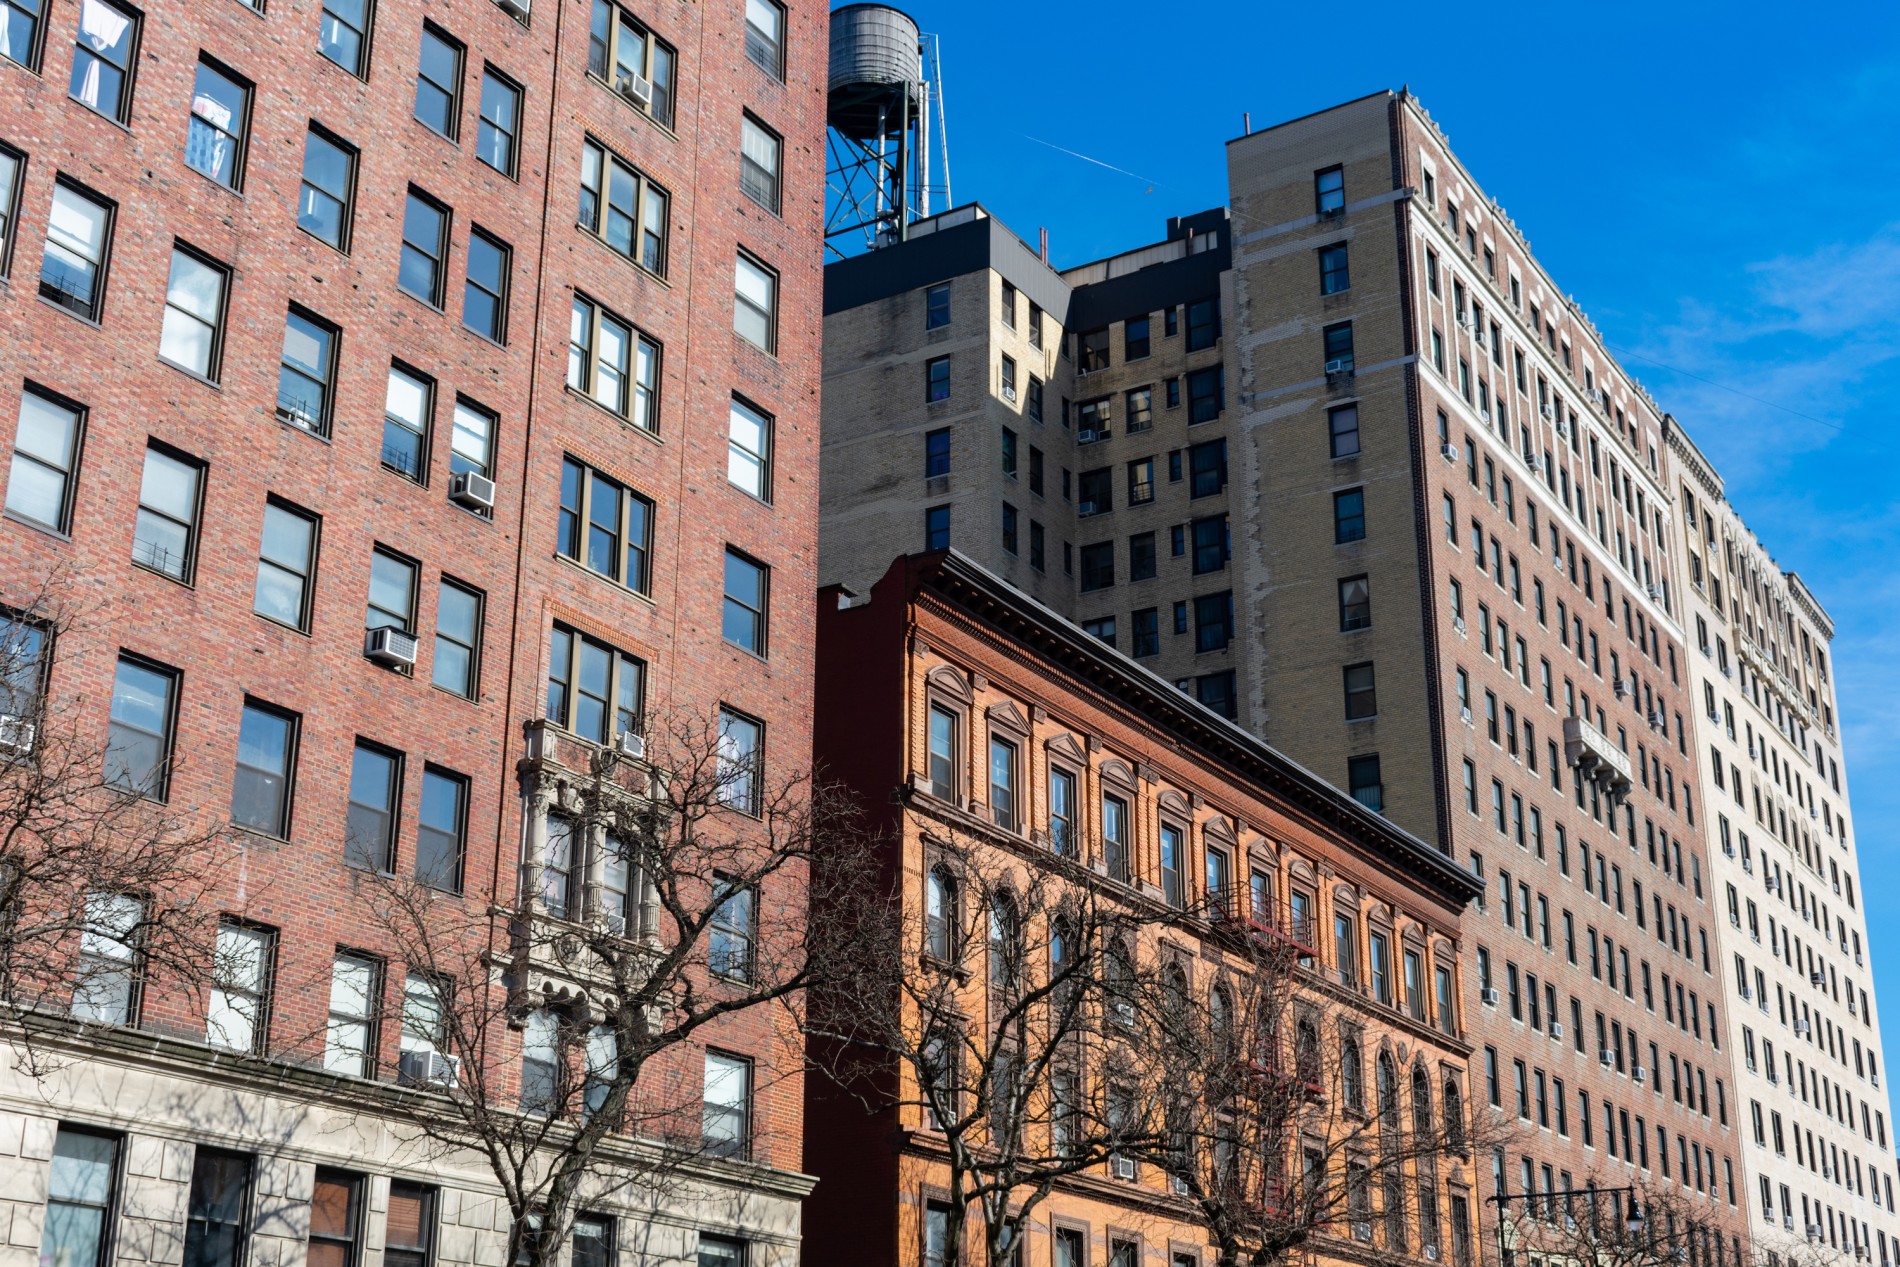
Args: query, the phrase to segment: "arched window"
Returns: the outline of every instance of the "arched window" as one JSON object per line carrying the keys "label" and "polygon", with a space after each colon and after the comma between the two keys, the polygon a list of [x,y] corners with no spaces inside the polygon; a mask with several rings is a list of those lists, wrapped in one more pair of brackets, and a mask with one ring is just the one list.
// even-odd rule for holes
{"label": "arched window", "polygon": [[927,876],[926,893],[926,950],[932,956],[947,963],[952,959],[956,941],[955,933],[957,917],[957,894],[955,878],[947,867],[939,866],[931,869]]}
{"label": "arched window", "polygon": [[1396,1131],[1400,1120],[1400,1111],[1396,1068],[1389,1053],[1381,1051],[1376,1062],[1377,1096],[1377,1107],[1382,1129]]}
{"label": "arched window", "polygon": [[1014,996],[1020,987],[1022,953],[1019,922],[1013,897],[1007,891],[997,890],[991,897],[989,927],[989,972],[991,988],[1007,996]]}
{"label": "arched window", "polygon": [[1303,1018],[1297,1023],[1295,1057],[1298,1077],[1310,1087],[1318,1087],[1320,1080],[1319,1046],[1317,1030],[1312,1021]]}
{"label": "arched window", "polygon": [[1433,1132],[1433,1120],[1429,1077],[1423,1065],[1415,1068],[1412,1078],[1412,1095],[1415,1125],[1415,1132],[1421,1141],[1429,1140]]}
{"label": "arched window", "polygon": [[1170,963],[1163,973],[1163,986],[1166,1015],[1162,1018],[1163,1032],[1168,1042],[1178,1047],[1190,1045],[1192,1038],[1194,1013],[1186,975],[1178,963]]}
{"label": "arched window", "polygon": [[1232,1029],[1232,1006],[1224,986],[1216,985],[1210,993],[1208,1015],[1209,1028],[1216,1041],[1225,1042]]}
{"label": "arched window", "polygon": [[1342,1041],[1341,1052],[1340,1090],[1345,1106],[1352,1108],[1363,1108],[1362,1070],[1360,1047],[1356,1040],[1348,1038]]}
{"label": "arched window", "polygon": [[1104,986],[1111,1017],[1119,1026],[1132,1027],[1136,1017],[1135,996],[1135,977],[1131,960],[1126,945],[1119,941],[1110,941],[1104,959]]}
{"label": "arched window", "polygon": [[1465,1136],[1460,1088],[1455,1080],[1447,1078],[1444,1088],[1442,1109],[1445,1125],[1445,1135],[1448,1147],[1452,1152],[1463,1153],[1465,1146]]}
{"label": "arched window", "polygon": [[1075,976],[1076,933],[1067,916],[1056,916],[1051,922],[1049,942],[1049,970],[1053,1001],[1058,1014],[1054,1019],[1058,1026],[1070,1024],[1078,998]]}

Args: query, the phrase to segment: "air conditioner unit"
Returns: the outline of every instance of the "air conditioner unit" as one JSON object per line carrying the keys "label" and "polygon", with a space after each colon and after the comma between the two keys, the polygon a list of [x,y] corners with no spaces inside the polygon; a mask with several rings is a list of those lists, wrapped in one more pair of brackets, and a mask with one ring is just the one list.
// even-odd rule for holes
{"label": "air conditioner unit", "polygon": [[1341,358],[1325,362],[1324,371],[1328,376],[1348,374],[1353,373],[1353,363]]}
{"label": "air conditioner unit", "polygon": [[1137,1176],[1137,1167],[1134,1158],[1117,1154],[1111,1156],[1111,1172],[1114,1178],[1125,1180],[1134,1180]]}
{"label": "air conditioner unit", "polygon": [[1825,972],[1817,971],[1810,974],[1811,985],[1824,986],[1827,980]]}
{"label": "air conditioner unit", "polygon": [[1085,516],[1092,515],[1096,513],[1097,504],[1092,501],[1085,501],[1078,504],[1078,513]]}
{"label": "air conditioner unit", "polygon": [[1785,1230],[1792,1230],[1794,1226],[1794,1216],[1790,1213],[1784,1213],[1782,1218],[1783,1224]]}
{"label": "air conditioner unit", "polygon": [[1615,682],[1614,688],[1614,693],[1617,699],[1623,699],[1628,693],[1628,689],[1625,683],[1622,679],[1618,678]]}
{"label": "air conditioner unit", "polygon": [[1709,710],[1710,721],[1719,723],[1720,717],[1719,711],[1713,708]]}
{"label": "air conditioner unit", "polygon": [[301,406],[286,406],[280,402],[275,410],[279,419],[306,430],[315,432],[318,428],[316,417]]}
{"label": "air conditioner unit", "polygon": [[1463,616],[1456,616],[1453,621],[1453,628],[1461,637],[1466,636],[1468,627]]}
{"label": "air conditioner unit", "polygon": [[1819,820],[1819,815],[1818,810],[1811,806],[1810,807],[1810,816],[1811,820]]}
{"label": "air conditioner unit", "polygon": [[1494,987],[1484,987],[1481,991],[1481,1002],[1488,1006],[1496,1006],[1499,1001],[1499,991]]}
{"label": "air conditioner unit", "polygon": [[1661,585],[1656,583],[1649,583],[1645,585],[1645,591],[1651,599],[1660,600],[1663,596],[1663,590]]}
{"label": "air conditioner unit", "polygon": [[1553,1021],[1549,1025],[1549,1037],[1554,1041],[1562,1041],[1564,1031],[1562,1023]]}
{"label": "air conditioner unit", "polygon": [[1726,856],[1734,857],[1736,853],[1735,845],[1731,842],[1725,842],[1723,846],[1723,851]]}
{"label": "air conditioner unit", "polygon": [[644,735],[630,730],[623,730],[617,734],[616,748],[620,754],[635,759],[644,759],[646,754],[646,741]]}
{"label": "air conditioner unit", "polygon": [[1745,982],[1740,985],[1739,994],[1745,1000],[1753,999],[1750,987]]}
{"label": "air conditioner unit", "polygon": [[366,629],[364,656],[377,663],[390,667],[412,667],[416,664],[418,643],[416,636],[403,630],[388,626]]}
{"label": "air conditioner unit", "polygon": [[1018,397],[1017,391],[1014,387],[1006,386],[1002,390],[1002,397],[1009,402],[1015,402]]}
{"label": "air conditioner unit", "polygon": [[1462,328],[1469,328],[1471,324],[1470,315],[1464,311],[1460,311],[1457,315],[1457,324]]}
{"label": "air conditioner unit", "polygon": [[1547,403],[1539,405],[1539,410],[1542,417],[1548,420],[1555,418],[1555,414],[1551,406]]}
{"label": "air conditioner unit", "polygon": [[1613,1065],[1615,1058],[1615,1052],[1610,1049],[1600,1049],[1599,1054],[1599,1060],[1601,1065],[1605,1067],[1609,1067]]}
{"label": "air conditioner unit", "polygon": [[1090,429],[1080,429],[1077,436],[1079,443],[1086,444],[1095,442],[1101,438],[1104,433]]}
{"label": "air conditioner unit", "polygon": [[1473,716],[1472,711],[1469,706],[1461,706],[1460,711],[1461,722],[1469,727],[1473,725]]}
{"label": "air conditioner unit", "polygon": [[449,499],[459,505],[483,511],[492,511],[495,504],[496,485],[494,481],[486,476],[475,472],[460,472],[452,475],[448,489]]}
{"label": "air conditioner unit", "polygon": [[399,1060],[399,1080],[406,1085],[452,1089],[458,1085],[461,1063],[460,1057],[429,1049],[400,1052]]}
{"label": "air conditioner unit", "polygon": [[1721,669],[1722,675],[1726,678],[1733,679],[1733,671],[1730,666],[1724,665]]}
{"label": "air conditioner unit", "polygon": [[1797,1018],[1794,1024],[1794,1032],[1798,1035],[1803,1035],[1809,1032],[1809,1022],[1804,1018]]}
{"label": "air conditioner unit", "polygon": [[1440,453],[1448,461],[1456,462],[1460,455],[1459,451],[1456,446],[1448,443],[1441,446]]}
{"label": "air conditioner unit", "polygon": [[1702,644],[1699,649],[1705,657],[1712,657],[1712,652],[1711,647],[1707,644]]}
{"label": "air conditioner unit", "polygon": [[30,718],[14,714],[0,714],[0,750],[24,757],[33,751],[36,735],[36,726]]}
{"label": "air conditioner unit", "polygon": [[616,77],[616,88],[622,96],[643,107],[650,106],[654,89],[651,81],[630,72],[622,71]]}
{"label": "air conditioner unit", "polygon": [[1428,1261],[1435,1262],[1439,1260],[1440,1254],[1438,1247],[1434,1244],[1426,1244],[1422,1250],[1424,1258]]}
{"label": "air conditioner unit", "polygon": [[1632,1074],[1634,1082],[1640,1085],[1646,1082],[1647,1076],[1647,1068],[1639,1065],[1634,1067]]}

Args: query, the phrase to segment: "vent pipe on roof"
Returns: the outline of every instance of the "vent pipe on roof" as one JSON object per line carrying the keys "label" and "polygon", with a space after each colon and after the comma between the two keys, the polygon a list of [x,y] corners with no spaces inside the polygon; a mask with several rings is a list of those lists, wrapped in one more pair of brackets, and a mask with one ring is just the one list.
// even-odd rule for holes
{"label": "vent pipe on roof", "polygon": [[1039,231],[1039,251],[1041,260],[1046,266],[1049,261],[1049,239],[1047,227],[1041,227]]}
{"label": "vent pipe on roof", "polygon": [[1250,112],[1243,112],[1243,135],[1251,136],[1251,116]]}

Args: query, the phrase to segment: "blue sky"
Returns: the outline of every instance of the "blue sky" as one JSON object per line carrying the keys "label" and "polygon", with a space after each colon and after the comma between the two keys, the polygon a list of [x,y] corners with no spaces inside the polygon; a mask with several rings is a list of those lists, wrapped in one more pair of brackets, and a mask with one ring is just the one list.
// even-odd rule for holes
{"label": "blue sky", "polygon": [[[1900,4],[1850,0],[1801,13],[1786,6],[1661,2],[1454,8],[1251,4],[1208,0],[1186,7],[1122,1],[1006,6],[986,0],[908,0],[907,9],[941,40],[956,200],[980,199],[1029,242],[1046,225],[1055,263],[1068,265],[1160,238],[1164,218],[1224,203],[1223,142],[1241,131],[1243,110],[1261,127],[1379,89],[1411,85],[1489,194],[1499,199],[1547,266],[1665,409],[1681,419],[1726,478],[1730,496],[1783,566],[1800,572],[1837,621],[1835,657],[1864,890],[1887,1036],[1900,1031],[1900,569],[1900,113]],[[1049,145],[1086,154],[1134,177],[1063,155]]]}

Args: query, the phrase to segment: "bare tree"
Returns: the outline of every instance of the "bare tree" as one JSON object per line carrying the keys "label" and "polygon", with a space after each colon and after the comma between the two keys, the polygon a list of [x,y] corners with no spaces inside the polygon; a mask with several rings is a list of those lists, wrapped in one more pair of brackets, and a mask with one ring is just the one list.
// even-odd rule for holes
{"label": "bare tree", "polygon": [[[489,1163],[512,1214],[511,1261],[535,1267],[555,1261],[582,1203],[634,1188],[651,1201],[708,1157],[747,1157],[752,1141],[744,1105],[761,1087],[701,1085],[698,1068],[683,1068],[716,1023],[743,1015],[785,1058],[754,1065],[761,1079],[800,1072],[802,997],[815,983],[844,981],[859,971],[879,913],[874,905],[852,918],[850,896],[869,891],[854,813],[844,795],[803,769],[768,773],[714,717],[658,710],[649,717],[643,754],[591,749],[535,722],[521,775],[529,812],[519,894],[476,911],[437,888],[445,879],[426,868],[413,879],[365,871],[358,884],[392,956],[408,974],[389,1020],[402,1029],[402,1079],[420,1090],[401,1110],[422,1147],[474,1150]],[[820,922],[807,919],[808,901],[842,913]]]}
{"label": "bare tree", "polygon": [[[1490,1198],[1498,1208],[1497,1231],[1502,1267],[1521,1266],[1527,1257],[1588,1263],[1596,1267],[1720,1267],[1735,1260],[1730,1248],[1739,1251],[1735,1211],[1715,1199],[1669,1181],[1631,1181],[1626,1173],[1584,1176],[1570,1190],[1553,1193],[1511,1193],[1503,1202]],[[1800,1245],[1803,1257],[1788,1261],[1833,1267],[1852,1258],[1851,1246],[1846,1255],[1831,1255],[1828,1246],[1789,1238]]]}
{"label": "bare tree", "polygon": [[[67,1031],[72,1023],[123,1024],[136,1020],[147,980],[161,978],[167,991],[197,997],[220,978],[217,900],[229,859],[221,819],[167,802],[178,765],[164,743],[167,702],[154,694],[164,679],[130,661],[112,672],[111,649],[94,636],[92,621],[65,577],[56,575],[8,592],[15,605],[0,608],[0,1021],[13,1039],[11,1056],[22,1071],[41,1076],[65,1059],[45,1038]],[[71,685],[87,677],[113,682],[113,707]]]}
{"label": "bare tree", "polygon": [[1398,1034],[1382,1034],[1350,987],[1334,991],[1320,984],[1310,930],[1278,917],[1244,926],[1207,910],[1225,954],[1210,983],[1196,991],[1185,962],[1162,960],[1148,976],[1148,1004],[1159,1032],[1149,1079],[1167,1090],[1162,1141],[1152,1157],[1167,1173],[1172,1192],[1193,1205],[1224,1267],[1285,1263],[1316,1238],[1351,1242],[1353,1258],[1469,1263],[1476,1212],[1446,1201],[1444,1181],[1491,1139],[1476,1140],[1460,1077],[1434,1060],[1431,1048]]}
{"label": "bare tree", "polygon": [[832,1048],[824,1070],[873,1112],[894,1112],[922,1124],[911,1146],[942,1161],[948,1191],[941,1225],[926,1229],[932,1261],[955,1267],[969,1263],[972,1230],[980,1232],[981,1263],[1011,1265],[1040,1207],[1063,1181],[1091,1170],[1128,1168],[1159,1143],[1159,1098],[1139,1051],[1155,1040],[1152,1018],[1141,1006],[1140,955],[1170,917],[1154,903],[1131,901],[1082,866],[1042,859],[1026,865],[991,843],[947,832],[930,838],[920,891],[913,885],[880,980],[850,997],[827,993],[823,1019]]}

